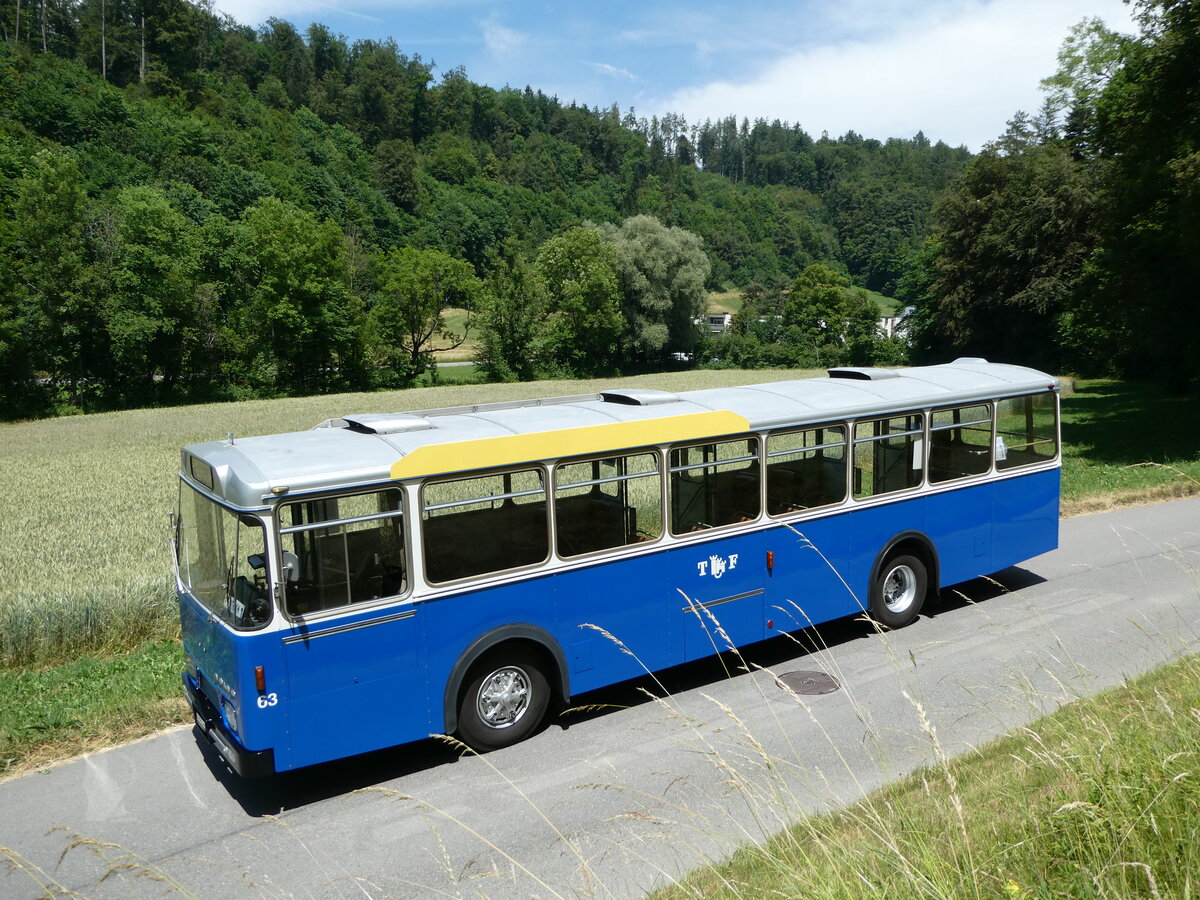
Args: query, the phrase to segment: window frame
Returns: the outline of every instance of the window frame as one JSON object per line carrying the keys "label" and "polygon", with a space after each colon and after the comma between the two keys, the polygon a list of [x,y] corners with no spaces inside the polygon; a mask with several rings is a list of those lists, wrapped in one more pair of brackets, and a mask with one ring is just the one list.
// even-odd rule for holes
{"label": "window frame", "polygon": [[[664,522],[664,530],[674,538],[683,538],[741,526],[762,521],[765,507],[764,494],[763,432],[753,431],[740,434],[719,436],[669,445],[666,449],[666,518]],[[698,528],[694,525],[685,531],[675,531],[675,474],[717,467],[752,461],[756,476],[757,498],[757,513],[752,517],[744,520],[711,525]],[[723,460],[716,460],[677,466],[673,462],[673,456],[678,451],[685,451],[708,446],[714,446],[752,441],[757,445],[754,453]],[[704,526],[703,521],[695,524]]]}
{"label": "window frame", "polygon": [[[880,498],[918,490],[927,485],[928,407],[904,408],[881,414],[848,420],[850,443],[849,477],[848,494],[855,503],[868,503]],[[919,476],[914,483],[897,488],[860,494],[859,485],[859,473],[867,471],[859,468],[857,450],[860,445],[876,444],[887,439],[898,437],[912,437],[917,444],[912,455],[919,463]],[[869,425],[899,419],[911,419],[917,417],[920,421],[918,426],[861,438],[857,437],[859,425]],[[875,463],[873,454],[871,471],[873,472]],[[906,471],[914,471],[910,465]]]}
{"label": "window frame", "polygon": [[[764,475],[763,479],[764,497],[764,509],[768,518],[777,519],[804,515],[812,511],[825,510],[845,504],[852,495],[851,486],[850,464],[852,459],[851,444],[852,424],[846,420],[834,420],[828,422],[784,428],[764,433],[762,445]],[[841,498],[820,505],[789,510],[777,513],[770,512],[771,496],[771,458],[780,456],[812,453],[835,447],[842,447],[843,454],[841,467],[843,492]],[[770,447],[772,438],[794,434],[819,431],[829,429],[841,429],[842,439],[836,442],[825,441],[815,446],[771,452]]]}
{"label": "window frame", "polygon": [[[661,542],[668,531],[666,508],[667,488],[666,459],[660,446],[647,446],[579,457],[565,457],[554,462],[550,475],[552,553],[558,559],[570,562],[593,557],[607,553],[614,553],[633,547],[650,546]],[[658,513],[661,526],[658,534],[641,541],[635,540],[597,549],[568,554],[563,552],[560,539],[559,487],[566,490],[639,480],[639,479],[658,478]],[[607,460],[636,458],[649,456],[655,463],[654,471],[588,480],[560,486],[559,481],[559,470],[575,465],[600,464]],[[635,512],[640,509],[636,506],[632,506]]]}
{"label": "window frame", "polygon": [[[1001,474],[1060,461],[1062,452],[1060,393],[1056,390],[1041,390],[1027,393],[1014,394],[994,399],[994,422],[993,465],[996,473]],[[1054,452],[1049,456],[1008,465],[1001,465],[1002,461],[998,452],[998,446],[1004,434],[1014,434],[1014,432],[1000,432],[1000,408],[1003,403],[1016,400],[1032,401],[1042,397],[1050,398],[1053,416],[1053,428],[1050,437],[1026,443],[1026,448],[1039,443],[1054,442]],[[1035,410],[1029,409],[1026,414],[1030,429],[1026,435],[1032,438],[1032,418]],[[1006,445],[1004,461],[1007,461],[1009,449]]]}
{"label": "window frame", "polygon": [[[274,524],[279,594],[279,605],[284,615],[291,621],[305,621],[403,601],[411,597],[414,588],[412,542],[411,529],[405,525],[409,517],[409,495],[401,482],[391,482],[386,484],[365,486],[348,490],[328,491],[306,495],[290,496],[278,503],[274,511]],[[401,592],[357,601],[350,599],[343,603],[306,612],[294,612],[290,609],[288,594],[290,584],[284,571],[283,553],[288,551],[283,542],[284,537],[293,534],[380,520],[397,519],[404,574],[404,586]],[[384,494],[395,491],[401,500],[397,509],[372,514],[336,518],[293,525],[284,525],[284,509],[292,506]]]}
{"label": "window frame", "polygon": [[[430,477],[422,480],[417,491],[418,525],[420,529],[421,573],[424,584],[432,588],[442,588],[477,580],[484,581],[500,575],[531,570],[544,565],[554,558],[553,525],[550,507],[552,502],[552,478],[549,464],[538,462],[530,462],[512,466]],[[445,580],[434,580],[431,575],[430,556],[431,545],[427,528],[429,511],[437,511],[496,501],[509,501],[520,497],[535,496],[539,494],[542,498],[542,518],[545,528],[545,552],[540,559],[512,566],[475,572]],[[489,478],[506,478],[521,473],[534,473],[540,478],[541,490],[508,490],[501,494],[476,497],[428,505],[427,494],[430,488],[457,482],[477,481]]]}
{"label": "window frame", "polygon": [[[996,472],[996,401],[986,400],[933,407],[928,408],[928,441],[925,464],[925,480],[931,487],[955,483],[968,479],[986,478]],[[984,420],[963,423],[957,422],[941,425],[934,425],[934,417],[939,413],[953,413],[981,407],[986,408],[988,416],[988,441],[984,448],[987,453],[987,465],[982,472],[966,473],[933,480],[933,469],[930,463],[935,447],[933,434],[965,428],[972,425],[981,424]]]}

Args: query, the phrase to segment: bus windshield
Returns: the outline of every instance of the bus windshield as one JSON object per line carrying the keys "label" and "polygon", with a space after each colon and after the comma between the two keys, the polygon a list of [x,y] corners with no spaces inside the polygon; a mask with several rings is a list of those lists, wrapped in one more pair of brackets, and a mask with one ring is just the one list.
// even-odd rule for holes
{"label": "bus windshield", "polygon": [[266,574],[264,532],[262,522],[256,517],[227,510],[184,483],[181,487],[177,533],[177,560],[180,583],[207,609],[235,628],[252,629],[264,626],[272,616]]}

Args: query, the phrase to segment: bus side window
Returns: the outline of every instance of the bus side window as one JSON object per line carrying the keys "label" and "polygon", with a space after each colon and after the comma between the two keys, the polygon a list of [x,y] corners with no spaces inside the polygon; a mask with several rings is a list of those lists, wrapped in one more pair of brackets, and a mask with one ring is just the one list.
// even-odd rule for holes
{"label": "bus side window", "polygon": [[398,595],[407,589],[407,578],[401,490],[389,490],[286,505],[281,534],[282,549],[295,555],[295,572],[285,578],[288,613],[301,615],[363,601]]}
{"label": "bus side window", "polygon": [[757,519],[761,510],[761,486],[758,438],[750,437],[713,443],[673,448],[671,452],[670,492],[671,532],[678,535]]}
{"label": "bus side window", "polygon": [[1003,399],[997,403],[996,422],[997,447],[1004,447],[1003,456],[998,451],[996,461],[997,469],[1008,469],[1052,460],[1058,453],[1057,440],[1058,429],[1056,396],[1052,391],[1037,394]]}
{"label": "bus side window", "polygon": [[923,415],[915,414],[858,422],[854,426],[854,492],[857,499],[913,488],[921,484],[923,472],[922,448]]}
{"label": "bus side window", "polygon": [[928,479],[931,484],[987,473],[991,469],[992,441],[992,419],[989,405],[933,410],[930,422],[930,449],[928,467]]}
{"label": "bus side window", "polygon": [[658,454],[641,453],[622,457],[559,464],[555,471],[555,530],[556,546],[560,556],[569,557],[656,539],[661,535],[661,473]]}
{"label": "bus side window", "polygon": [[846,496],[845,425],[834,425],[819,428],[771,434],[767,440],[767,505],[769,515],[778,516],[841,502]]}
{"label": "bus side window", "polygon": [[549,554],[549,538],[544,470],[528,469],[467,478],[430,482],[424,486],[422,530],[426,578],[432,583],[441,583],[545,562]]}

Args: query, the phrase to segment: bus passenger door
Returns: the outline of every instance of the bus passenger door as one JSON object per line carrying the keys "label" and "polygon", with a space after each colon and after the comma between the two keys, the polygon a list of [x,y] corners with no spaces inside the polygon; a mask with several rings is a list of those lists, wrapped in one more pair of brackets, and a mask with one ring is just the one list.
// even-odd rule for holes
{"label": "bus passenger door", "polygon": [[682,634],[683,661],[689,661],[762,640],[767,634],[764,606],[766,574],[761,532],[683,547],[671,551],[670,586],[676,591],[671,613],[678,623],[672,631]]}
{"label": "bus passenger door", "polygon": [[277,764],[281,770],[381,748],[425,737],[430,731],[429,699],[424,677],[418,673],[418,607],[402,605],[361,615],[309,624],[299,620],[283,638],[289,683],[288,711],[290,736],[286,751],[277,750]]}

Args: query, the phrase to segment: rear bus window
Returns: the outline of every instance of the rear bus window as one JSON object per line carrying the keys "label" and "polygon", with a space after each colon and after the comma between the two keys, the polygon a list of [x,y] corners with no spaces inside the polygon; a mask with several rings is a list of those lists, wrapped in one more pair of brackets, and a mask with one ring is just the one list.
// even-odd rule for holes
{"label": "rear bus window", "polygon": [[995,456],[997,468],[1001,470],[1053,460],[1057,454],[1057,409],[1056,396],[1052,391],[1037,394],[1004,399],[997,403]]}
{"label": "rear bus window", "polygon": [[423,541],[426,576],[430,582],[442,583],[535,564],[546,560],[549,554],[549,543],[544,475],[541,469],[525,469],[511,472],[428,483],[423,490]]}
{"label": "rear bus window", "polygon": [[560,556],[569,557],[656,539],[662,534],[661,471],[658,454],[648,453],[559,464],[555,471],[555,514],[556,546]]}
{"label": "rear bus window", "polygon": [[796,431],[771,434],[767,440],[767,506],[769,515],[777,516],[842,502],[846,496],[846,430],[843,424]]}
{"label": "rear bus window", "polygon": [[760,511],[760,470],[757,437],[748,437],[735,440],[673,448],[670,457],[671,532],[678,535],[757,519]]}

